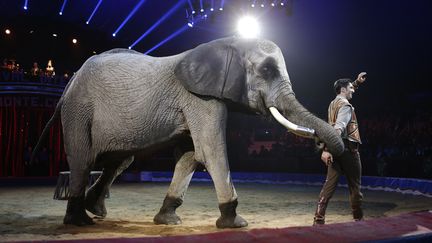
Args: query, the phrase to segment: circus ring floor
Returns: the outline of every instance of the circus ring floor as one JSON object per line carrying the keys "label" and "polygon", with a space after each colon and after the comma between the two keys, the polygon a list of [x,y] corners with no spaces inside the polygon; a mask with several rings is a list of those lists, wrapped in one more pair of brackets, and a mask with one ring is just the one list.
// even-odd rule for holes
{"label": "circus ring floor", "polygon": [[[28,185],[0,187],[0,242],[11,241],[104,239],[112,238],[161,237],[171,236],[205,234],[215,232],[250,232],[256,229],[279,229],[288,227],[311,226],[313,215],[320,186],[285,184],[251,183],[235,183],[239,199],[238,213],[244,217],[250,224],[247,228],[231,230],[220,230],[215,227],[215,222],[219,215],[218,205],[214,188],[212,182],[199,182],[193,181],[188,190],[183,205],[176,211],[183,221],[182,225],[170,226],[153,224],[153,216],[158,212],[170,183],[165,182],[115,183],[110,190],[110,198],[105,201],[108,212],[106,219],[95,219],[96,224],[92,226],[80,227],[62,224],[67,202],[52,199],[55,186],[47,185]],[[343,187],[339,187],[329,205],[327,212],[327,226],[336,225],[353,225],[389,217],[397,217],[406,213],[432,209],[432,197],[405,194],[401,193],[370,190],[363,190],[365,221],[353,223],[349,207],[348,190]],[[430,220],[413,234],[431,233],[432,223]]]}

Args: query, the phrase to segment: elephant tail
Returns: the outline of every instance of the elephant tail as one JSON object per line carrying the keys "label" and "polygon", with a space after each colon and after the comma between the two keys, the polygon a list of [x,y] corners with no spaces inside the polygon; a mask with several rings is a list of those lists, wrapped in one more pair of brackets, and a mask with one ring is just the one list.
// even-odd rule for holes
{"label": "elephant tail", "polygon": [[37,155],[42,145],[48,134],[51,127],[59,116],[60,116],[62,104],[63,104],[63,96],[62,96],[56,106],[54,114],[52,116],[45,126],[34,149],[33,150],[30,162],[30,164],[33,164],[35,161]]}

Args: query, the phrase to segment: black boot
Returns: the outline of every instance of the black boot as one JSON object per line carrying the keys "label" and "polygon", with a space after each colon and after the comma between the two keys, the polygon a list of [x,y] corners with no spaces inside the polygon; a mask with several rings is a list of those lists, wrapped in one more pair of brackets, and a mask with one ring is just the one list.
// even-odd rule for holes
{"label": "black boot", "polygon": [[323,197],[321,197],[318,202],[315,214],[314,219],[313,225],[321,225],[325,224],[325,214],[327,206],[329,200],[327,198]]}
{"label": "black boot", "polygon": [[361,205],[355,205],[357,206],[352,206],[352,210],[353,218],[355,221],[359,221],[363,220],[363,212],[360,206]]}
{"label": "black boot", "polygon": [[176,215],[175,211],[183,202],[182,198],[178,198],[167,196],[166,196],[164,200],[163,204],[158,214],[155,216],[153,220],[155,224],[159,224],[174,225],[181,224],[181,221],[180,217]]}
{"label": "black boot", "polygon": [[236,210],[238,203],[237,199],[233,200],[235,201],[219,204],[219,208],[221,213],[221,218],[220,216],[216,222],[217,229],[218,228],[236,228],[245,227],[248,225],[247,221],[242,218],[241,216],[237,215]]}

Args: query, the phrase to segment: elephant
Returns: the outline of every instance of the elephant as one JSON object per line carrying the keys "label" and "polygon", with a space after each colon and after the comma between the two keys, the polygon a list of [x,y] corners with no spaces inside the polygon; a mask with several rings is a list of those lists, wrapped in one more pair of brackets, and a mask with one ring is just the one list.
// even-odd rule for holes
{"label": "elephant", "polygon": [[[35,149],[34,154],[56,118],[60,116],[63,130],[64,146],[70,171],[70,195],[63,224],[86,225],[95,224],[85,210],[104,218],[107,213],[104,202],[106,193],[115,178],[132,163],[137,153],[150,152],[176,141],[183,136],[189,136],[193,143],[193,151],[187,151],[178,156],[172,180],[162,206],[154,218],[155,224],[180,224],[181,220],[175,211],[183,202],[184,195],[197,165],[202,164],[210,174],[214,184],[221,215],[216,222],[217,228],[234,228],[247,226],[248,222],[236,213],[238,198],[230,175],[226,144],[226,122],[229,110],[233,109],[265,116],[273,115],[277,121],[297,135],[313,138],[325,145],[330,152],[337,155],[345,150],[342,140],[331,126],[304,108],[295,97],[281,49],[273,41],[262,39],[248,39],[237,37],[225,37],[201,45],[176,55],[163,57],[153,57],[128,49],[115,49],[90,57],[73,76],[64,91],[51,118],[46,125]],[[89,172],[96,165],[103,167],[103,172],[95,184],[86,191]]]}

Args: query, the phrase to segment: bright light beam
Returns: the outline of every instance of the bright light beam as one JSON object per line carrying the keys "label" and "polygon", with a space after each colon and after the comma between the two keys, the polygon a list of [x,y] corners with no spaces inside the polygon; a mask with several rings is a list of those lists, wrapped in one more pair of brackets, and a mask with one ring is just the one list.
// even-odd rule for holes
{"label": "bright light beam", "polygon": [[194,14],[194,11],[193,6],[190,0],[188,0],[188,3],[191,9],[192,14]]}
{"label": "bright light beam", "polygon": [[25,10],[29,9],[28,8],[28,0],[25,0],[23,8]]}
{"label": "bright light beam", "polygon": [[94,9],[92,13],[86,22],[86,24],[89,24],[91,20],[101,4],[103,0],[99,0],[99,1]]}
{"label": "bright light beam", "polygon": [[258,36],[260,32],[260,29],[257,20],[252,17],[248,16],[243,16],[238,22],[237,26],[237,30],[240,36],[246,38],[254,38]]}
{"label": "bright light beam", "polygon": [[59,13],[59,15],[63,15],[63,13],[65,6],[67,2],[67,0],[64,0],[63,4],[62,5],[61,9]]}
{"label": "bright light beam", "polygon": [[[129,49],[133,48],[133,47],[149,34],[152,31],[157,27],[171,15],[179,8],[183,6],[185,0],[181,0],[162,17],[142,35],[131,45],[130,44]],[[187,25],[186,26],[187,28]]]}
{"label": "bright light beam", "polygon": [[[153,51],[170,40],[182,33],[186,30],[191,28],[187,25],[186,25],[182,27],[175,32],[159,43],[144,53],[145,54],[147,54]],[[195,23],[196,24],[198,24],[202,19],[203,18],[199,18]],[[130,47],[129,49],[131,49]]]}
{"label": "bright light beam", "polygon": [[114,38],[117,34],[122,28],[136,12],[146,0],[141,0],[134,8],[131,12],[121,24],[112,35]]}
{"label": "bright light beam", "polygon": [[150,49],[143,54],[147,54],[153,51],[170,40],[183,32],[188,29],[190,28],[188,27],[190,26],[186,25],[182,27],[175,32],[173,33],[165,39]]}

